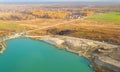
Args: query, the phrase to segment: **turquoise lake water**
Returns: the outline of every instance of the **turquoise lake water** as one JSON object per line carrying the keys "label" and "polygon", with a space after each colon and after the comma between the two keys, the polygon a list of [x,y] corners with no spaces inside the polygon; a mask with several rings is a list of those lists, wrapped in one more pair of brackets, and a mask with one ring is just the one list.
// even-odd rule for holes
{"label": "turquoise lake water", "polygon": [[13,39],[15,40],[11,40],[6,42],[7,48],[7,50],[1,55],[0,56],[0,72],[93,72],[92,68],[89,67],[89,62],[84,58],[77,55],[73,53],[68,52],[64,50],[60,50],[57,48],[53,46],[41,41],[37,41],[30,39]]}

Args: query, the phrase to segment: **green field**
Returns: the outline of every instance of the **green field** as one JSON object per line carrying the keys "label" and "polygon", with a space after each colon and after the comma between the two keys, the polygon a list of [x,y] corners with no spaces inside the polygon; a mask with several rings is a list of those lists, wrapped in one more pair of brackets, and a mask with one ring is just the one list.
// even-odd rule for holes
{"label": "green field", "polygon": [[17,24],[4,22],[0,22],[0,29],[9,30],[20,30],[24,28],[24,27]]}
{"label": "green field", "polygon": [[120,23],[120,12],[111,12],[113,13],[103,14],[95,15],[88,18],[88,20],[90,20],[102,22],[107,22],[116,23]]}

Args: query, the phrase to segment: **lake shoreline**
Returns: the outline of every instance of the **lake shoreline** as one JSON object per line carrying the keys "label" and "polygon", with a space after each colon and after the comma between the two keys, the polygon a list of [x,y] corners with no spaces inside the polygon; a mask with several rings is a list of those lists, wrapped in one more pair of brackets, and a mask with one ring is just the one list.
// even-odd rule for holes
{"label": "lake shoreline", "polygon": [[[112,59],[112,58],[106,56],[106,53],[110,53],[109,51],[113,50],[117,48],[119,48],[119,46],[115,45],[113,45],[109,44],[96,41],[85,39],[77,38],[73,37],[61,36],[42,36],[39,38],[35,38],[29,37],[32,39],[36,40],[40,40],[55,46],[60,49],[65,49],[65,50],[76,54],[80,56],[82,56],[88,59],[91,63],[91,65],[89,66],[94,67],[92,68],[96,70],[94,71],[101,72],[112,72],[110,71],[115,72],[119,72],[120,70],[119,66],[120,67],[119,63],[120,65],[120,62]],[[5,49],[6,49],[4,44],[1,44],[5,51]],[[99,51],[96,53],[94,53],[94,51]],[[109,61],[106,60],[110,59],[109,60]]]}
{"label": "lake shoreline", "polygon": [[[89,66],[91,66],[98,72],[119,72],[120,70],[120,62],[118,60],[114,59],[109,56],[106,55],[113,52],[115,52],[116,49],[119,49],[119,46],[118,45],[114,45],[110,44],[97,41],[96,41],[85,39],[78,38],[65,36],[44,36],[40,38],[32,38],[36,40],[41,40],[55,46],[57,46],[57,48],[64,49],[68,51],[79,55],[80,56],[82,56],[88,59],[91,63],[91,65]],[[83,44],[82,42],[83,40]],[[84,49],[85,47],[85,51]],[[117,57],[119,57],[118,55]],[[77,44],[78,43],[80,44]],[[96,51],[98,52],[95,52]]]}

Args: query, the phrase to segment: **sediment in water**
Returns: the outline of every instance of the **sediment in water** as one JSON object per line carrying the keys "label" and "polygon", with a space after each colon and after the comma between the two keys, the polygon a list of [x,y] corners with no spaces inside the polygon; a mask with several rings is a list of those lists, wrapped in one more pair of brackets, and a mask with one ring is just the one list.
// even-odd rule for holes
{"label": "sediment in water", "polygon": [[1,54],[6,50],[6,46],[5,42],[1,42],[0,45],[0,54]]}

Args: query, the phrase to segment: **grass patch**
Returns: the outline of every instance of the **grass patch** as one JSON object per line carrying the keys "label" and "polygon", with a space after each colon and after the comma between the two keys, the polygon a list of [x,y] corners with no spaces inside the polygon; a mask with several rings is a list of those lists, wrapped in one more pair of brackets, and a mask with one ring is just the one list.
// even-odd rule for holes
{"label": "grass patch", "polygon": [[88,20],[90,20],[102,22],[107,22],[116,23],[120,23],[120,12],[111,12],[113,13],[103,14],[95,15],[88,18]]}
{"label": "grass patch", "polygon": [[9,22],[4,22],[0,21],[0,37],[3,37],[9,35],[9,33],[11,33],[20,32],[24,30],[24,27],[18,24],[13,23]]}
{"label": "grass patch", "polygon": [[0,22],[0,30],[17,30],[15,31],[20,30],[24,29],[24,27],[18,24],[16,24],[12,23]]}

